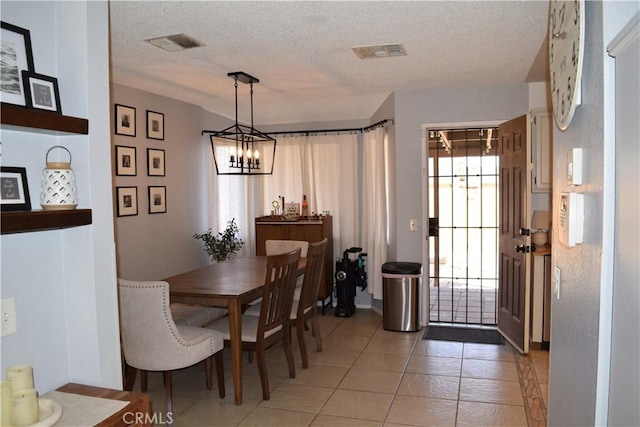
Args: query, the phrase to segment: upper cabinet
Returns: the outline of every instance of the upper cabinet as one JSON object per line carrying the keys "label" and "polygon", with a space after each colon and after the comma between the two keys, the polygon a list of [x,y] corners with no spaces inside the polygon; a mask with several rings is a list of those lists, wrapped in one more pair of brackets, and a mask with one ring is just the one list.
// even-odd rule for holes
{"label": "upper cabinet", "polygon": [[547,192],[552,192],[552,128],[553,124],[552,119],[551,112],[545,109],[533,109],[530,114],[531,118],[531,137],[532,145],[531,149],[532,161],[532,167],[531,191],[534,193]]}

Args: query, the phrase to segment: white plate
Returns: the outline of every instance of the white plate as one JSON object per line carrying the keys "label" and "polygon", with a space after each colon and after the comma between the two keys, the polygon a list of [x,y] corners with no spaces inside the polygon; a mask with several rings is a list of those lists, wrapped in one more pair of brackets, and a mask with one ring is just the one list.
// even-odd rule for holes
{"label": "white plate", "polygon": [[40,398],[38,399],[39,409],[39,420],[35,423],[30,426],[35,427],[47,427],[52,426],[61,418],[62,414],[62,406],[57,402],[50,399]]}

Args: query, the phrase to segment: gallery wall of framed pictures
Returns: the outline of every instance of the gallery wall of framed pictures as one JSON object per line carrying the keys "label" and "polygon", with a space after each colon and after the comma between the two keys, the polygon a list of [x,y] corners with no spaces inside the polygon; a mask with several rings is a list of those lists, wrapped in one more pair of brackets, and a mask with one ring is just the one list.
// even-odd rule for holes
{"label": "gallery wall of framed pictures", "polygon": [[2,83],[0,87],[0,102],[22,106],[28,108],[45,110],[62,115],[62,110],[57,78],[37,73],[35,69],[30,32],[29,30],[4,21],[0,21],[2,45],[0,56]]}
{"label": "gallery wall of framed pictures", "polygon": [[[62,116],[62,109],[57,78],[36,72],[31,39],[31,33],[29,29],[20,27],[8,22],[0,21],[1,40],[0,57],[0,73],[1,77],[0,92],[0,101],[4,104],[10,104],[21,108],[43,110]],[[20,166],[2,166],[0,174],[0,211],[32,211],[29,192],[26,167]]]}
{"label": "gallery wall of framed pictures", "polygon": [[[167,186],[164,180],[167,176],[165,155],[166,151],[162,146],[165,140],[165,113],[144,108],[146,120],[144,124],[137,122],[136,113],[139,109],[137,106],[114,103],[113,117],[114,147],[114,163],[116,179],[117,217],[136,216],[140,213],[138,207],[139,203],[144,204],[144,200],[139,201],[140,197],[147,197],[148,214],[167,213]],[[143,132],[138,132],[137,127],[141,124],[144,128]],[[143,183],[147,190],[138,191],[138,187],[144,188]]]}

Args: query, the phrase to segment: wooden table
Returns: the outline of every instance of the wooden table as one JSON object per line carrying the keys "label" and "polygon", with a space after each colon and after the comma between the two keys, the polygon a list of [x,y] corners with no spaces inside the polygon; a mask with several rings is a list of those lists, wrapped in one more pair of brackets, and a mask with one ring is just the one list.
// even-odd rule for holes
{"label": "wooden table", "polygon": [[[228,308],[230,340],[235,403],[239,405],[242,401],[242,349],[241,345],[242,329],[242,306],[254,301],[261,296],[265,278],[267,261],[266,255],[256,257],[237,257],[227,261],[212,264],[201,268],[164,279],[170,286],[170,294],[171,302],[178,302],[192,304]],[[298,274],[303,274],[307,259],[301,258],[299,263]]]}
{"label": "wooden table", "polygon": [[107,399],[124,401],[129,402],[127,406],[100,422],[97,426],[104,427],[116,427],[132,425],[137,426],[152,426],[151,406],[148,395],[141,393],[130,392],[72,383],[59,387],[56,391],[84,396],[95,397]]}

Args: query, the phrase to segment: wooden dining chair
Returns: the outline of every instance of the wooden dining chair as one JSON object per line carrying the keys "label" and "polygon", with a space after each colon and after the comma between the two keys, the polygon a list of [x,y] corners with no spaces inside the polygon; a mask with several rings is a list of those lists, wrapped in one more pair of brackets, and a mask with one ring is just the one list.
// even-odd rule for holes
{"label": "wooden dining chair", "polygon": [[121,339],[127,369],[124,390],[132,391],[137,371],[163,371],[167,412],[172,412],[172,392],[171,371],[188,367],[204,361],[206,370],[206,388],[212,389],[212,358],[215,358],[216,370],[220,398],[224,398],[225,394],[222,351],[224,347],[222,334],[205,328],[175,325],[169,305],[169,284],[161,281],[140,282],[118,279]]}
{"label": "wooden dining chair", "polygon": [[294,300],[290,316],[292,323],[295,323],[297,336],[301,354],[303,368],[308,368],[308,354],[304,338],[304,331],[306,328],[307,322],[311,322],[311,329],[316,342],[316,348],[318,352],[322,352],[322,340],[317,315],[317,303],[320,283],[322,282],[324,266],[324,257],[328,242],[327,237],[321,241],[310,244],[307,253],[306,263],[301,292],[299,300]]}
{"label": "wooden dining chair", "polygon": [[[304,330],[308,329],[307,322],[311,323],[311,327],[312,333],[315,338],[317,351],[321,353],[322,349],[321,335],[318,322],[317,313],[317,303],[319,288],[322,278],[324,263],[324,256],[329,239],[325,238],[324,240],[314,243],[310,243],[307,251],[306,264],[298,299],[294,297],[290,316],[291,324],[296,326],[296,331],[302,358],[302,365],[304,369],[308,368],[308,354],[304,337]],[[244,315],[259,316],[261,307],[259,304],[249,308]]]}
{"label": "wooden dining chair", "polygon": [[290,252],[298,248],[302,249],[301,250],[301,257],[307,257],[307,251],[309,246],[309,242],[305,241],[289,240],[281,240],[271,239],[265,241],[265,252],[267,256],[281,254]]}
{"label": "wooden dining chair", "polygon": [[[265,350],[277,342],[282,341],[289,371],[289,378],[295,378],[295,368],[290,338],[290,314],[293,301],[293,296],[301,250],[299,248],[294,251],[284,254],[268,256],[263,289],[260,316],[242,315],[242,349],[251,352],[255,352],[260,376],[264,401],[270,399],[270,394],[265,355]],[[227,319],[218,319],[205,328],[221,332],[224,338],[225,347],[230,345],[229,323]]]}
{"label": "wooden dining chair", "polygon": [[[265,240],[265,252],[267,256],[287,253],[299,248],[301,251],[301,257],[305,259],[309,246],[309,242],[305,241],[287,240],[274,240]],[[248,315],[259,316],[261,308],[261,298],[259,298],[246,307],[244,313]],[[302,277],[298,277],[296,280],[296,287],[294,291],[294,301],[299,299],[301,290],[302,281]],[[252,361],[252,357],[250,352],[249,357],[249,361]]]}

